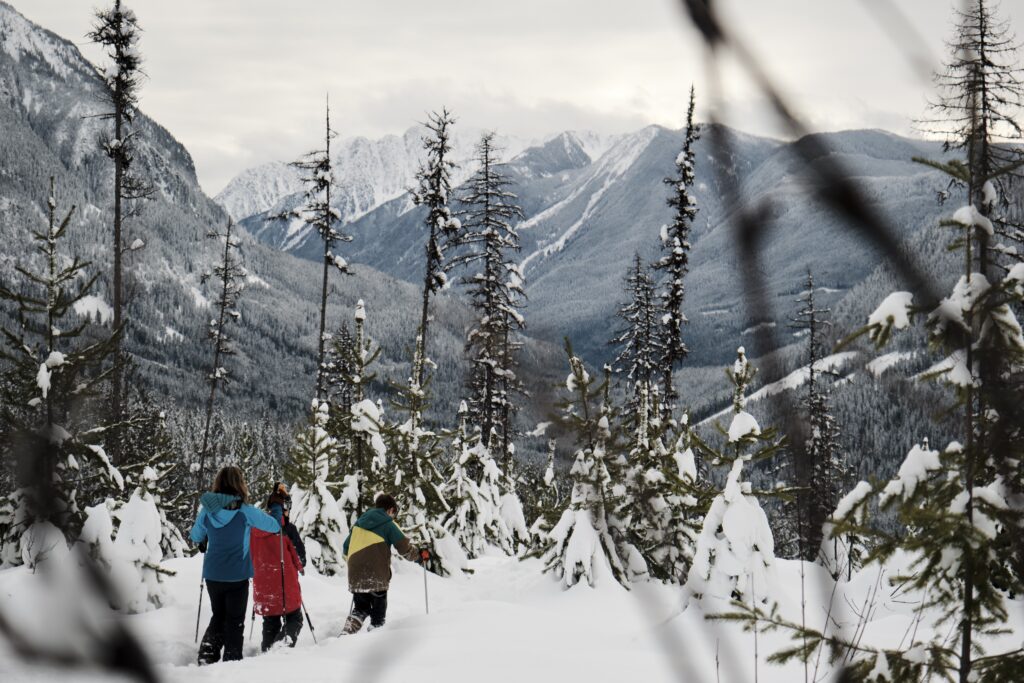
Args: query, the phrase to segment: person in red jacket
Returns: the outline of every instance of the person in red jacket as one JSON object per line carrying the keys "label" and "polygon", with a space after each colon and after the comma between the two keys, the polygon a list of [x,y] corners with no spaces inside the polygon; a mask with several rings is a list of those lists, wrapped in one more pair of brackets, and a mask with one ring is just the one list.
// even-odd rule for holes
{"label": "person in red jacket", "polygon": [[263,617],[261,650],[265,652],[279,641],[285,641],[290,647],[294,647],[302,627],[302,597],[298,576],[305,568],[305,549],[296,528],[289,520],[290,498],[284,484],[277,483],[266,504],[266,510],[282,525],[282,531],[275,535],[254,529],[250,542],[254,571],[253,588],[254,612]]}

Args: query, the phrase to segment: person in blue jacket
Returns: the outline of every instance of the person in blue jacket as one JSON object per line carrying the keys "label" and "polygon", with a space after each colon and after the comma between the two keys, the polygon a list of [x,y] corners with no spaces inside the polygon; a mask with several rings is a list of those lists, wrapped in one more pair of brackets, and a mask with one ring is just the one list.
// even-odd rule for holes
{"label": "person in blue jacket", "polygon": [[237,467],[229,466],[221,469],[215,477],[212,492],[204,493],[200,498],[201,508],[190,534],[191,540],[204,548],[203,575],[211,602],[212,616],[199,648],[198,661],[199,665],[215,663],[223,657],[223,661],[240,660],[243,655],[244,627],[249,591],[249,581],[253,576],[253,566],[249,550],[251,528],[273,533],[280,532],[281,525],[271,516],[248,503],[249,493],[243,473]]}

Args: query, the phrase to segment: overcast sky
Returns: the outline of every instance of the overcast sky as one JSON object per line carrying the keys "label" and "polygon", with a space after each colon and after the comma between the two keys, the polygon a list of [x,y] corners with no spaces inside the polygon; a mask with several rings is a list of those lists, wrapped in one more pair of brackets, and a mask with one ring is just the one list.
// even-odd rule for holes
{"label": "overcast sky", "polygon": [[[291,160],[315,144],[321,132],[324,94],[330,92],[335,126],[343,136],[400,133],[425,117],[425,112],[445,105],[466,125],[532,138],[571,128],[623,133],[653,123],[679,128],[684,123],[686,92],[693,81],[700,95],[706,91],[702,47],[675,0],[143,0],[125,0],[136,12],[145,32],[141,44],[148,79],[141,93],[141,107],[184,143],[194,156],[202,186],[212,196],[242,169],[271,160]],[[874,127],[909,133],[912,119],[923,114],[930,82],[906,55],[915,42],[905,33],[892,37],[893,17],[878,14],[890,3],[898,5],[925,39],[921,49],[911,50],[936,67],[943,59],[953,0],[717,0],[736,28],[817,130]],[[8,0],[29,18],[79,44],[90,59],[100,59],[97,50],[83,39],[99,0]],[[778,134],[774,121],[748,83],[731,71],[727,96],[733,125],[750,133]],[[1015,1],[1003,4],[1016,35],[1024,37],[1024,9],[1014,9]]]}

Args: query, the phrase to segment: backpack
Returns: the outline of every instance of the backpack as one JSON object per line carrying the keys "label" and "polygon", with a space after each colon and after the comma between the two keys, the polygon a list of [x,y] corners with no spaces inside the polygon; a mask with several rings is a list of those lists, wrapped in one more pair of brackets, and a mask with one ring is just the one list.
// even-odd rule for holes
{"label": "backpack", "polygon": [[[299,610],[302,604],[301,590],[298,577],[302,564],[291,540],[283,533],[269,533],[253,529],[250,538],[250,551],[254,568],[253,591],[254,612],[261,616],[281,616]],[[281,574],[282,562],[283,553],[284,578],[283,583]]]}

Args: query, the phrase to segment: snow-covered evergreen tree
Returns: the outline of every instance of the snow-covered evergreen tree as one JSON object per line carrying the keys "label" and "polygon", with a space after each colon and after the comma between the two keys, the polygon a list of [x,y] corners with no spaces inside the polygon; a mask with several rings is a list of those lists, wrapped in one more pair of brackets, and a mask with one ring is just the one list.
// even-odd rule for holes
{"label": "snow-covered evergreen tree", "polygon": [[630,384],[631,404],[626,418],[636,434],[646,434],[652,414],[652,401],[657,390],[654,382],[659,360],[664,353],[662,336],[659,332],[660,311],[655,292],[655,286],[648,269],[637,253],[625,280],[625,292],[629,300],[619,308],[617,314],[623,323],[610,343],[617,351],[615,362],[616,369],[624,372]]}
{"label": "snow-covered evergreen tree", "polygon": [[124,449],[120,442],[124,419],[125,389],[124,374],[123,329],[126,324],[123,258],[126,252],[133,251],[139,240],[125,247],[124,220],[131,215],[130,202],[147,197],[153,191],[132,170],[135,154],[135,133],[130,129],[138,109],[138,91],[143,75],[141,69],[142,59],[138,47],[141,32],[136,15],[119,0],[115,0],[110,8],[96,11],[94,25],[87,37],[103,49],[110,63],[98,71],[105,85],[104,96],[109,108],[99,116],[113,122],[112,136],[106,134],[100,141],[101,148],[114,164],[113,198],[112,291],[113,329],[121,333],[114,335],[113,369],[111,375],[110,429],[105,441],[116,465],[122,464]]}
{"label": "snow-covered evergreen tree", "polygon": [[664,427],[654,405],[655,418],[648,422],[647,433],[639,436],[629,456],[629,492],[633,507],[630,532],[636,546],[643,556],[652,577],[669,582],[684,583],[693,557],[696,541],[706,504],[702,508],[700,496],[703,490],[698,484],[697,467],[687,415],[682,416],[680,433],[670,448],[663,442],[670,435]]}
{"label": "snow-covered evergreen tree", "polygon": [[332,432],[338,436],[340,442],[344,441],[345,424],[348,420],[353,402],[353,378],[355,374],[354,366],[356,345],[349,323],[343,323],[332,336],[325,358],[325,385],[327,396],[335,410],[332,416]]}
{"label": "snow-covered evergreen tree", "polygon": [[561,420],[575,435],[577,451],[570,473],[572,488],[569,504],[546,538],[547,546],[542,558],[547,571],[552,571],[566,588],[585,580],[591,586],[612,579],[627,587],[634,578],[646,575],[646,567],[640,554],[632,544],[625,540],[623,521],[616,515],[627,506],[625,485],[621,479],[616,480],[615,475],[621,476],[622,465],[608,449],[617,442],[612,430],[607,376],[602,384],[596,385],[581,359],[573,353],[571,344],[566,340],[570,371],[566,381],[567,398],[561,402]]}
{"label": "snow-covered evergreen tree", "polygon": [[386,478],[387,452],[382,433],[385,422],[382,409],[366,395],[367,389],[377,376],[369,369],[379,356],[380,348],[367,338],[365,327],[366,309],[364,302],[359,299],[354,310],[355,335],[348,333],[346,328],[332,340],[332,351],[328,359],[326,379],[334,408],[329,431],[338,441],[344,490],[338,502],[351,522],[372,506],[376,494],[388,487]]}
{"label": "snow-covered evergreen tree", "polygon": [[461,545],[444,527],[444,521],[451,511],[443,491],[445,481],[441,471],[444,456],[442,440],[437,433],[425,427],[423,416],[428,404],[429,375],[424,376],[425,385],[417,382],[416,369],[432,364],[422,359],[422,339],[418,338],[407,384],[393,386],[392,410],[397,419],[386,424],[385,436],[388,451],[392,456],[388,462],[388,472],[393,478],[394,494],[400,506],[398,524],[408,534],[432,551],[432,568],[441,575],[453,574],[467,568],[467,558]]}
{"label": "snow-covered evergreen tree", "polygon": [[682,309],[685,293],[684,279],[689,270],[690,230],[698,211],[696,199],[690,191],[695,183],[694,166],[696,157],[695,144],[699,137],[699,125],[694,122],[695,102],[695,90],[691,85],[684,145],[675,162],[676,175],[664,180],[673,190],[667,201],[674,212],[672,223],[663,227],[661,233],[662,256],[652,265],[662,279],[661,304],[664,310],[659,331],[662,338],[662,354],[658,361],[662,377],[663,414],[670,417],[678,396],[673,379],[674,370],[689,353],[682,334],[682,327],[688,321]]}
{"label": "snow-covered evergreen tree", "polygon": [[[160,566],[164,556],[165,517],[161,514],[157,500],[151,491],[160,478],[152,468],[146,467],[142,473],[140,485],[126,503],[119,505],[110,498],[94,506],[88,507],[80,538],[89,548],[92,556],[110,575],[115,600],[112,606],[127,613],[140,613],[161,607],[168,601],[162,578],[175,573]],[[178,534],[179,555],[185,544]]]}
{"label": "snow-covered evergreen tree", "polygon": [[430,316],[429,309],[430,297],[448,284],[447,273],[451,265],[446,256],[446,252],[457,244],[462,226],[460,220],[454,216],[449,205],[451,198],[451,173],[455,166],[451,158],[451,128],[456,121],[445,108],[439,113],[432,113],[425,124],[429,135],[423,139],[426,159],[417,174],[418,188],[412,193],[413,203],[427,208],[426,223],[428,238],[425,248],[425,275],[420,322],[418,330],[417,353],[418,364],[413,367],[413,378],[418,386],[424,386],[428,361],[427,348]]}
{"label": "snow-covered evergreen tree", "polygon": [[120,469],[127,485],[134,486],[136,494],[146,502],[152,501],[156,505],[161,527],[160,547],[164,558],[183,557],[188,549],[179,527],[172,519],[183,506],[190,509],[186,500],[192,496],[192,489],[175,487],[172,483],[180,480],[173,475],[184,466],[176,461],[174,447],[166,422],[165,413],[156,409],[147,396],[131,389],[126,413],[134,416],[132,429],[126,431],[124,443],[130,454],[131,463]]}
{"label": "snow-covered evergreen tree", "polygon": [[564,508],[563,493],[560,488],[555,465],[555,459],[557,448],[557,440],[549,437],[547,462],[537,480],[531,479],[527,482],[534,488],[531,508],[536,510],[530,525],[531,545],[535,549],[544,547],[544,539],[555,523],[559,519]]}
{"label": "snow-covered evergreen tree", "polygon": [[511,530],[507,527],[501,511],[501,492],[498,485],[503,476],[486,445],[482,443],[478,429],[470,435],[468,423],[470,414],[467,402],[462,401],[459,411],[459,427],[452,441],[453,454],[451,471],[444,489],[444,495],[451,509],[444,526],[460,543],[470,558],[480,557],[489,545],[498,548],[509,554],[513,552]]}
{"label": "snow-covered evergreen tree", "polygon": [[5,390],[3,415],[8,433],[14,438],[14,450],[22,464],[22,478],[10,498],[2,554],[7,562],[22,560],[34,566],[40,551],[54,551],[58,533],[70,541],[77,537],[85,518],[79,502],[94,494],[119,493],[124,487],[123,477],[109,459],[104,448],[92,440],[103,436],[103,427],[90,423],[86,404],[110,372],[109,358],[116,349],[113,336],[91,339],[85,333],[89,323],[81,321],[73,312],[74,305],[90,294],[98,276],[89,273],[88,263],[61,253],[60,246],[71,224],[74,207],[59,221],[54,183],[51,177],[47,208],[48,222],[44,229],[30,231],[40,257],[38,270],[28,263],[14,267],[21,281],[9,284],[0,282],[0,299],[15,307],[17,328],[1,330],[6,343],[0,350],[5,380],[0,386]]}
{"label": "snow-covered evergreen tree", "polygon": [[350,273],[347,261],[334,250],[339,243],[350,242],[353,238],[341,231],[341,212],[332,205],[331,192],[334,182],[333,161],[331,157],[331,141],[338,135],[331,127],[329,101],[326,107],[324,141],[324,148],[308,152],[302,159],[291,164],[301,172],[304,186],[304,204],[293,211],[277,217],[281,219],[297,220],[315,229],[323,243],[323,262],[317,356],[317,371],[315,389],[317,399],[322,400],[325,396],[326,387],[325,378],[325,349],[329,336],[327,332],[327,301],[329,289],[329,275],[332,267],[344,275]]}
{"label": "snow-covered evergreen tree", "polygon": [[[512,181],[503,173],[494,144],[494,133],[485,133],[476,147],[480,167],[468,182],[468,190],[461,200],[464,206],[460,244],[467,247],[452,263],[472,266],[472,272],[464,277],[477,318],[467,335],[467,349],[471,366],[467,382],[469,390],[469,419],[482,435],[489,448],[501,447],[500,460],[506,468],[511,460],[513,402],[510,394],[525,391],[516,375],[516,352],[521,345],[514,340],[515,333],[524,328],[524,319],[519,311],[524,295],[522,272],[514,258],[520,249],[518,236],[512,222],[523,217],[522,211],[515,203],[516,197],[509,189]],[[495,443],[491,443],[493,429],[496,435]]]}
{"label": "snow-covered evergreen tree", "polygon": [[333,575],[339,572],[344,564],[343,543],[350,527],[338,507],[337,502],[328,487],[334,477],[337,460],[336,441],[326,430],[330,417],[328,403],[313,399],[310,422],[297,438],[284,474],[293,483],[291,488],[292,506],[290,518],[305,541],[309,560],[324,575]]}
{"label": "snow-covered evergreen tree", "polygon": [[520,555],[529,549],[533,541],[533,536],[527,523],[526,513],[524,503],[520,494],[521,476],[517,471],[514,444],[509,444],[508,448],[503,448],[503,452],[507,454],[504,467],[496,463],[498,474],[497,482],[499,499],[499,512],[509,533],[509,541],[513,553]]}

